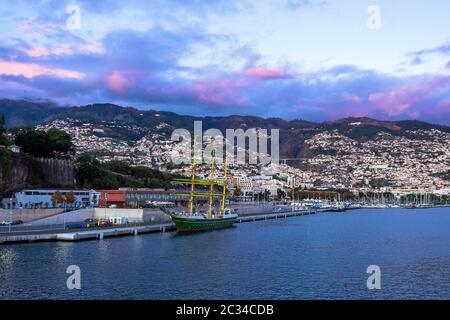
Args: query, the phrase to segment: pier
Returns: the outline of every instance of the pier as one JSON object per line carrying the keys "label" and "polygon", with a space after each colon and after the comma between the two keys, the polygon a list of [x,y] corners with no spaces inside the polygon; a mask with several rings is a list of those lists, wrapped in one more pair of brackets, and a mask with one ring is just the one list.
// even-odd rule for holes
{"label": "pier", "polygon": [[323,212],[323,209],[322,211],[318,210],[303,210],[301,211],[297,211],[281,212],[269,214],[252,215],[246,216],[239,216],[236,223],[252,222],[256,221],[273,219],[284,218],[299,216],[306,215],[316,214],[318,212]]}
{"label": "pier", "polygon": [[18,243],[42,241],[70,241],[93,240],[99,240],[110,237],[127,236],[136,236],[142,234],[158,232],[163,232],[175,230],[173,223],[165,223],[165,224],[134,226],[119,226],[112,228],[81,229],[74,231],[58,231],[45,233],[22,232],[19,234],[0,235],[0,244],[5,243]]}

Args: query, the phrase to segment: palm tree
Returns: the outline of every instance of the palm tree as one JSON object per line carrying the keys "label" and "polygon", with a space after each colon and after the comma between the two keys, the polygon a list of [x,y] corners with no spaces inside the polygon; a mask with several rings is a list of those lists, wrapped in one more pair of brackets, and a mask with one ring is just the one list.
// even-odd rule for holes
{"label": "palm tree", "polygon": [[54,192],[51,198],[52,203],[55,208],[58,204],[63,203],[64,199],[64,198],[61,192],[57,191],[55,192]]}
{"label": "palm tree", "polygon": [[67,204],[74,204],[76,202],[76,198],[74,193],[75,192],[72,191],[68,192],[65,196],[65,200]]}

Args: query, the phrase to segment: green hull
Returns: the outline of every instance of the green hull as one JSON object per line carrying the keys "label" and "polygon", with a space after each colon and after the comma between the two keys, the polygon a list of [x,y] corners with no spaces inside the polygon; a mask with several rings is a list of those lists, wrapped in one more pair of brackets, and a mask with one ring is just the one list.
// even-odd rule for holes
{"label": "green hull", "polygon": [[174,223],[178,232],[183,232],[204,231],[218,229],[220,229],[232,226],[236,221],[237,217],[231,218],[204,219],[193,219],[180,217],[176,217],[172,215],[172,220]]}
{"label": "green hull", "polygon": [[177,215],[162,207],[161,206],[161,210],[170,216],[175,225],[178,232],[185,232],[204,231],[211,230],[220,229],[232,226],[236,221],[238,216],[236,215],[227,216],[220,218],[210,218],[212,219],[204,218],[201,219],[193,217],[181,216]]}

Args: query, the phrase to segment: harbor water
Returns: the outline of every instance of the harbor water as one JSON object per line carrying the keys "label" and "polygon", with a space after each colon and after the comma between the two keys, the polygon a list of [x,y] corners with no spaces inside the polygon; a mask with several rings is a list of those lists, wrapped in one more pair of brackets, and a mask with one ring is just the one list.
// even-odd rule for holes
{"label": "harbor water", "polygon": [[[0,245],[0,299],[450,299],[450,208],[433,209],[363,209],[340,213],[328,213],[238,224],[231,228],[203,233],[181,234],[171,232],[80,242],[51,242]],[[369,290],[367,286],[367,267],[374,264],[380,267],[381,289]],[[66,271],[70,265],[79,266],[81,274],[81,289],[68,290],[66,282],[69,276]]]}

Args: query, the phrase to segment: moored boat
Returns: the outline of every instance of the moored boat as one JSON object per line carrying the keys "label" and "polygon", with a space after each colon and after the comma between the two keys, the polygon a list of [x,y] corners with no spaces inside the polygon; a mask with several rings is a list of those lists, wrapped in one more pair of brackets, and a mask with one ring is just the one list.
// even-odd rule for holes
{"label": "moored boat", "polygon": [[[192,169],[192,179],[177,179],[176,183],[186,184],[190,184],[190,193],[181,195],[189,195],[189,207],[187,212],[179,212],[169,209],[164,206],[160,207],[161,211],[170,216],[178,232],[206,231],[209,230],[220,229],[232,226],[237,220],[238,214],[225,207],[227,175],[227,164],[224,165],[224,176],[220,181],[214,177],[214,158],[211,163],[211,177],[207,180],[201,180],[195,179],[195,163],[193,160]],[[194,211],[194,198],[200,196],[209,196],[209,207],[206,214],[199,213]],[[209,193],[195,192],[195,185],[200,185],[209,186]],[[214,197],[221,197],[221,205],[219,210],[214,207]],[[214,193],[214,186],[222,186],[221,193]]]}
{"label": "moored boat", "polygon": [[222,215],[214,216],[213,215],[210,219],[207,215],[197,214],[190,215],[186,213],[178,213],[169,210],[165,208],[161,208],[161,210],[170,216],[175,225],[178,232],[184,232],[203,231],[226,228],[232,226],[236,221],[238,217],[238,214],[230,213],[226,213]]}

